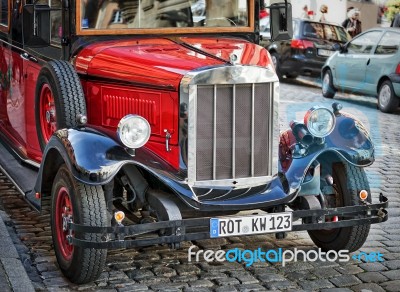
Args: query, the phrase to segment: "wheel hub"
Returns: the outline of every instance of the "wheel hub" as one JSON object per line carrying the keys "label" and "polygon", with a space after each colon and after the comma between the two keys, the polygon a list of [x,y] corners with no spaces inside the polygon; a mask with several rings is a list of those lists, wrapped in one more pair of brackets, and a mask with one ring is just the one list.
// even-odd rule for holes
{"label": "wheel hub", "polygon": [[53,109],[49,109],[51,110],[47,110],[45,114],[45,118],[47,123],[49,123],[54,122],[55,112]]}
{"label": "wheel hub", "polygon": [[69,230],[68,227],[68,223],[72,222],[72,216],[67,214],[63,214],[62,217],[62,226],[63,232],[67,232]]}
{"label": "wheel hub", "polygon": [[74,247],[69,241],[69,237],[73,235],[72,231],[68,228],[68,223],[73,222],[73,211],[69,194],[67,187],[61,187],[57,196],[57,199],[55,211],[55,219],[56,233],[57,239],[61,254],[64,259],[68,261],[72,258]]}
{"label": "wheel hub", "polygon": [[380,92],[380,99],[379,97],[380,103],[381,105],[385,106],[389,103],[391,94],[389,86],[385,84],[382,88]]}
{"label": "wheel hub", "polygon": [[327,74],[325,74],[323,80],[322,89],[325,94],[328,90],[329,82],[329,75]]}

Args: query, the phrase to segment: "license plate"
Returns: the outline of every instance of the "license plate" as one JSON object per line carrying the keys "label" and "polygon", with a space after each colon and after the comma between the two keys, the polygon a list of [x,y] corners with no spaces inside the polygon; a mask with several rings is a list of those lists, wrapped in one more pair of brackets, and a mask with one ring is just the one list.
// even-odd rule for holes
{"label": "license plate", "polygon": [[237,217],[223,218],[210,218],[210,238],[220,237],[256,234],[289,231],[292,229],[292,213],[277,213],[261,215]]}
{"label": "license plate", "polygon": [[328,57],[332,55],[333,53],[333,51],[322,49],[318,49],[318,55],[322,56],[326,56]]}

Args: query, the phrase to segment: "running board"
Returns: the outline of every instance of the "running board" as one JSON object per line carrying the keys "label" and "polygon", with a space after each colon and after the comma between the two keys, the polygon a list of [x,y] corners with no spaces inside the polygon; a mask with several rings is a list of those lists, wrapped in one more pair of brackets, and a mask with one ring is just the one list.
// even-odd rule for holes
{"label": "running board", "polygon": [[38,174],[38,168],[33,167],[34,163],[30,165],[25,162],[16,155],[9,147],[4,145],[2,140],[0,138],[0,171],[4,173],[10,180],[14,184],[17,189],[27,200],[32,206],[34,208],[39,211],[41,207],[40,199],[37,199],[35,196],[34,188]]}

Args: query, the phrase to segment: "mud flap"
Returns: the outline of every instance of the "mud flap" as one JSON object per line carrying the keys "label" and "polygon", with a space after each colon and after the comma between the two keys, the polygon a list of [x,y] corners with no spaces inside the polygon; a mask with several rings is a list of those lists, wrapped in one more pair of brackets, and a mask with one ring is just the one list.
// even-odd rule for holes
{"label": "mud flap", "polygon": [[[182,215],[179,208],[175,202],[166,194],[160,191],[149,190],[147,194],[147,199],[151,207],[156,213],[158,221],[168,221],[177,220],[177,222],[182,219]],[[160,230],[160,235],[166,236],[171,235],[181,236],[181,235],[185,234],[185,227],[179,224],[174,227]],[[171,248],[175,248],[175,249],[180,247],[180,241],[175,243],[171,243]]]}

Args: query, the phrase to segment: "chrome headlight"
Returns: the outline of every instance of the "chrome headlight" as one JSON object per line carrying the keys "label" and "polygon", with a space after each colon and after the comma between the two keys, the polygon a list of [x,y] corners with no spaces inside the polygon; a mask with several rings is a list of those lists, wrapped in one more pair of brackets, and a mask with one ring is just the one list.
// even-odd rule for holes
{"label": "chrome headlight", "polygon": [[134,149],[139,148],[146,144],[150,137],[151,129],[149,124],[147,120],[142,117],[138,115],[127,115],[121,119],[118,125],[117,130],[117,134],[120,140],[126,147]]}
{"label": "chrome headlight", "polygon": [[330,134],[333,130],[335,126],[336,119],[332,111],[324,107],[317,106],[310,109],[306,114],[304,118],[304,123],[309,131],[313,136],[321,138],[326,136]]}

